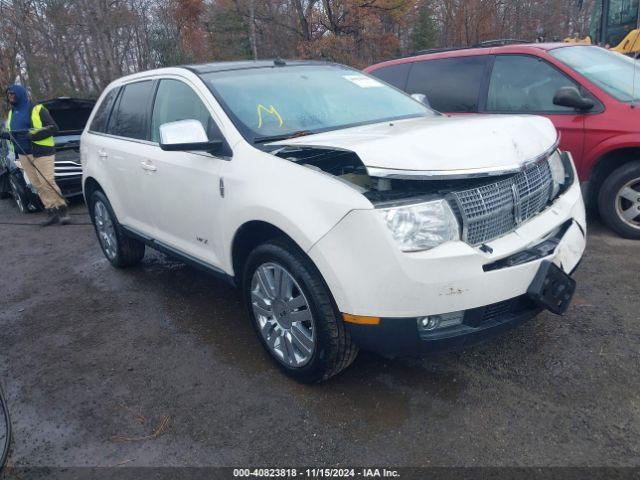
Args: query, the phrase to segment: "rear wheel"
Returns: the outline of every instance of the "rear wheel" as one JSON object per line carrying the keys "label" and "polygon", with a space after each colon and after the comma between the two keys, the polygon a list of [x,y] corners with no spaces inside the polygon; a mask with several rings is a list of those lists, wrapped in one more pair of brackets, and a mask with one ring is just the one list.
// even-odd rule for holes
{"label": "rear wheel", "polygon": [[329,290],[320,274],[305,254],[289,241],[277,239],[258,246],[248,257],[242,281],[243,295],[259,339],[272,358],[286,374],[304,383],[316,383],[326,380],[349,366],[358,354],[357,346],[352,342]]}
{"label": "rear wheel", "polygon": [[624,165],[612,172],[603,183],[599,193],[598,202],[600,214],[604,222],[613,230],[625,238],[640,239],[640,161],[635,161]]}
{"label": "rear wheel", "polygon": [[89,210],[100,245],[105,256],[114,267],[121,268],[132,266],[140,262],[144,255],[145,251],[145,245],[141,242],[127,235],[119,224],[110,204],[105,195],[100,191],[94,191],[90,198]]}

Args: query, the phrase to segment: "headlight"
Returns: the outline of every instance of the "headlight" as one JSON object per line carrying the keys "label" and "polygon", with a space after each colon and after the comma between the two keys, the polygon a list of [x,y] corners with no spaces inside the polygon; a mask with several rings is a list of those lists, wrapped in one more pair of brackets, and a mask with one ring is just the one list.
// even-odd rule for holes
{"label": "headlight", "polygon": [[420,204],[379,210],[394,239],[398,244],[401,250],[406,252],[428,250],[448,241],[461,239],[458,222],[448,203],[444,199]]}
{"label": "headlight", "polygon": [[557,150],[548,158],[549,165],[551,172],[553,184],[552,189],[552,198],[555,198],[558,194],[563,186],[566,180],[566,173],[565,168],[558,150]]}

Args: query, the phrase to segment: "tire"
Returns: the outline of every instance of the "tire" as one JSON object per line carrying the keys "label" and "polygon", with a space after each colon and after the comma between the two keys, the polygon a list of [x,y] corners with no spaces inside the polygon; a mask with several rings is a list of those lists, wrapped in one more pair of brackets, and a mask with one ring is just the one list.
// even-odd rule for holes
{"label": "tire", "polygon": [[623,165],[611,173],[602,184],[598,197],[598,206],[602,220],[614,231],[624,238],[635,239],[640,239],[640,161],[635,161]]}
{"label": "tire", "polygon": [[100,191],[96,191],[91,194],[89,205],[89,210],[92,222],[102,250],[105,256],[114,267],[119,268],[125,268],[138,264],[143,258],[145,251],[145,244],[126,234],[120,225],[106,196]]}
{"label": "tire", "polygon": [[[12,198],[11,187],[9,179],[10,175],[8,171],[3,172],[5,173],[0,174],[0,199],[5,199]],[[0,168],[2,168],[2,164],[0,161]]]}
{"label": "tire", "polygon": [[[284,239],[276,239],[256,247],[247,258],[241,282],[243,297],[256,332],[262,344],[272,358],[284,373],[300,382],[310,384],[322,382],[337,374],[349,366],[357,356],[358,347],[351,339],[327,285],[309,258],[293,243]],[[271,306],[264,301],[267,283],[276,284],[278,268],[287,273],[292,279],[290,290],[282,288],[291,293],[278,295],[276,289],[271,290]],[[289,305],[281,301],[282,297],[291,298]],[[296,307],[296,311],[289,311],[292,305]],[[301,338],[301,332],[307,333]],[[264,281],[260,283],[261,274]]]}
{"label": "tire", "polygon": [[9,182],[12,195],[17,206],[21,213],[28,214],[26,213],[31,213],[32,209],[29,209],[29,199],[23,185],[21,185],[14,175],[10,175]]}

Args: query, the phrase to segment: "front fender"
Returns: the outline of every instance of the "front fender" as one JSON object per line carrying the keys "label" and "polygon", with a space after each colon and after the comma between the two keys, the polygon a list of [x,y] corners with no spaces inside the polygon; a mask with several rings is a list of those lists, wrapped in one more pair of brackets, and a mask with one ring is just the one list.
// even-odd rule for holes
{"label": "front fender", "polygon": [[360,192],[330,175],[297,164],[291,161],[276,157],[248,146],[237,146],[241,151],[236,151],[233,159],[225,169],[224,176],[225,191],[224,252],[223,257],[224,267],[227,272],[233,272],[232,246],[235,235],[242,226],[251,221],[260,221],[273,225],[291,237],[302,250],[307,251],[344,217],[349,212],[354,209],[372,209],[372,205]]}

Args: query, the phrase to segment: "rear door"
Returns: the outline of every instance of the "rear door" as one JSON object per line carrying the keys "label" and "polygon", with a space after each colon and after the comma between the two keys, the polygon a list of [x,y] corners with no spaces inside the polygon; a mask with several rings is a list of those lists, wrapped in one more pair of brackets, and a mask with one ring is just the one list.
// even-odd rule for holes
{"label": "rear door", "polygon": [[150,114],[155,83],[152,79],[129,83],[122,87],[109,121],[106,135],[102,140],[97,152],[101,162],[108,164],[106,169],[111,185],[107,193],[120,223],[146,236],[153,237],[155,233],[153,214],[157,199],[153,198],[149,187],[155,168],[149,161],[154,149],[149,137]]}
{"label": "rear door", "polygon": [[581,89],[572,79],[543,59],[529,55],[496,55],[491,73],[484,110],[486,113],[507,114],[532,114],[544,116],[551,120],[561,135],[561,149],[570,151],[578,163],[582,156],[584,147],[584,129],[585,115],[572,108],[554,105],[552,100],[560,87],[574,87]]}
{"label": "rear door", "polygon": [[201,122],[211,139],[223,137],[207,105],[207,99],[198,88],[184,78],[162,78],[158,86],[151,119],[151,139],[153,146],[147,157],[157,169],[152,176],[150,196],[154,201],[156,239],[164,245],[215,267],[220,265],[221,239],[219,228],[222,213],[221,172],[229,159],[203,152],[171,152],[161,150],[159,146],[159,128],[162,124],[182,120],[197,120]]}
{"label": "rear door", "polygon": [[405,91],[409,73],[413,63],[408,62],[384,67],[374,70],[370,74],[401,90]]}
{"label": "rear door", "polygon": [[490,60],[490,56],[484,56],[469,56],[419,61],[412,64],[405,91],[410,94],[418,93],[426,95],[431,105],[435,110],[446,113],[478,113],[480,102],[488,71]]}

